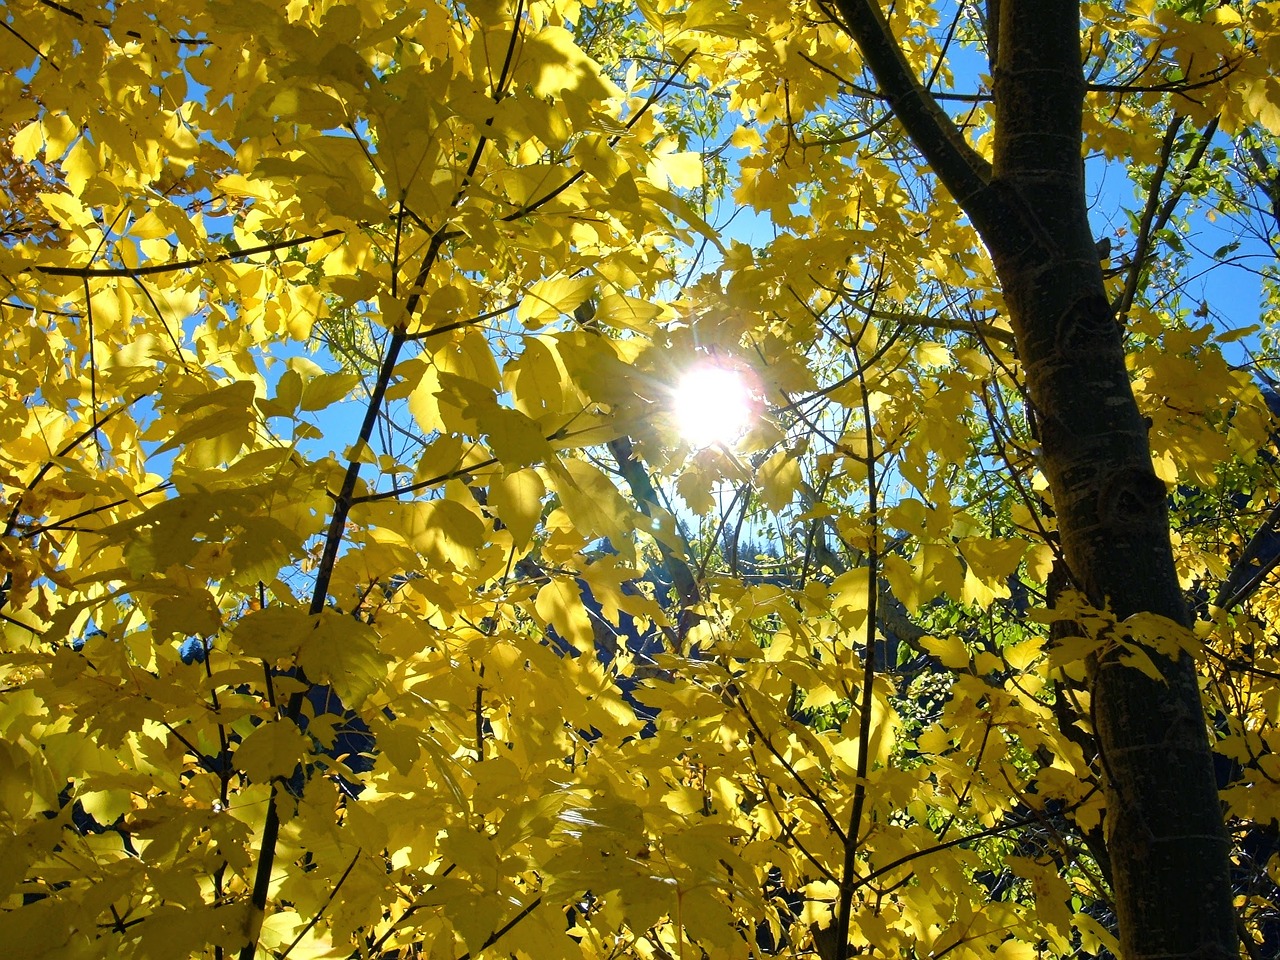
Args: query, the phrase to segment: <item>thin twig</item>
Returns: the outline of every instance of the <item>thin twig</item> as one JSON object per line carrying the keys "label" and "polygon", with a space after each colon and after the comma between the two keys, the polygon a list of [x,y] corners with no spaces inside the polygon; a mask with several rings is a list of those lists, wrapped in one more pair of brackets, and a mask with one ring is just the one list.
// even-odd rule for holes
{"label": "thin twig", "polygon": [[35,265],[25,268],[23,272],[35,272],[50,276],[79,277],[114,277],[135,279],[142,276],[185,270],[218,263],[234,261],[266,252],[270,252],[345,234],[347,230],[334,228],[316,235],[301,236],[227,252],[216,256],[135,267],[67,267],[47,265]]}
{"label": "thin twig", "polygon": [[332,903],[337,894],[359,859],[362,851],[358,849],[356,853],[330,892],[325,902],[286,948],[279,956],[277,960],[285,960],[291,952],[320,920],[327,909]]}

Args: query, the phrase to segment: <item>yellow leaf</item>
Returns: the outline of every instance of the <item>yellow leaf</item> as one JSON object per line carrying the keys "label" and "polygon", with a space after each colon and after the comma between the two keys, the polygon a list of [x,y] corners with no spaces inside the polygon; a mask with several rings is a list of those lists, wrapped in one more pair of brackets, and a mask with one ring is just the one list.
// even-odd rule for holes
{"label": "yellow leaf", "polygon": [[704,181],[704,162],[701,153],[691,152],[671,153],[655,156],[651,164],[651,176],[656,176],[660,186],[666,186],[665,180],[680,189],[694,189],[702,186]]}
{"label": "yellow leaf", "polygon": [[1280,136],[1280,80],[1272,76],[1260,79],[1250,87],[1246,96],[1246,102],[1249,109],[1261,124],[1272,134]]}
{"label": "yellow leaf", "polygon": [[687,786],[676,786],[663,795],[662,800],[663,806],[674,813],[684,816],[701,813],[704,809],[705,803],[703,791]]}
{"label": "yellow leaf", "polygon": [[490,505],[504,525],[510,530],[515,544],[522,548],[528,546],[542,512],[542,499],[545,494],[545,486],[539,474],[533,469],[524,469],[492,481],[489,490]]}
{"label": "yellow leaf", "polygon": [[519,411],[500,407],[495,404],[490,408],[476,412],[476,423],[478,432],[485,436],[495,456],[508,468],[524,467],[551,460],[554,455],[550,444],[544,436],[540,424]]}
{"label": "yellow leaf", "polygon": [[1007,940],[993,953],[993,960],[1036,960],[1040,955],[1036,948],[1029,944],[1015,940]]}
{"label": "yellow leaf", "polygon": [[41,193],[39,199],[47,211],[63,225],[71,229],[84,228],[91,228],[95,226],[94,212],[77,198],[67,194]]}
{"label": "yellow leaf", "polygon": [[599,65],[578,46],[571,32],[561,26],[546,26],[535,34],[524,38],[521,54],[522,66],[530,69],[534,76],[532,80],[532,93],[540,99],[550,97],[563,98],[568,91],[585,100],[603,100],[622,96],[622,91],[604,75]]}
{"label": "yellow leaf", "polygon": [[[1072,922],[1081,935],[1081,949],[1091,954],[1096,954],[1104,950],[1109,951],[1112,955],[1119,956],[1121,951],[1117,938],[1112,934],[1095,919],[1083,913],[1076,913],[1072,918]],[[1087,826],[1081,825],[1088,830],[1093,825]]]}
{"label": "yellow leaf", "polygon": [[80,130],[67,114],[57,114],[44,117],[42,126],[45,142],[45,155],[47,160],[55,160],[62,157],[73,140],[80,136]]}
{"label": "yellow leaf", "polygon": [[1054,554],[1052,548],[1047,544],[1036,544],[1029,549],[1027,555],[1027,574],[1032,583],[1044,583],[1050,575],[1054,561]]}
{"label": "yellow leaf", "polygon": [[235,627],[232,636],[234,644],[245,653],[254,658],[271,664],[294,658],[307,632],[313,626],[313,618],[303,609],[286,606],[274,606],[251,612],[243,617]]}
{"label": "yellow leaf", "polygon": [[961,638],[955,635],[940,638],[931,636],[921,637],[919,642],[925,649],[938,658],[943,665],[949,669],[963,669],[968,667],[970,663],[970,655]]}
{"label": "yellow leaf", "polygon": [[736,148],[750,152],[763,145],[763,140],[756,127],[743,125],[736,128],[731,136],[731,145]]}
{"label": "yellow leaf", "polygon": [[438,399],[441,387],[438,370],[433,366],[424,366],[414,363],[416,381],[408,398],[408,410],[421,431],[428,435],[438,432],[446,432],[445,425]]}
{"label": "yellow leaf", "polygon": [[504,368],[503,377],[511,390],[513,402],[517,410],[530,418],[538,419],[547,414],[559,413],[563,406],[563,384],[567,376],[549,345],[541,339],[528,338],[523,353]]}
{"label": "yellow leaf", "polygon": [[1007,648],[1003,651],[1004,657],[1012,668],[1019,671],[1025,670],[1043,653],[1043,642],[1038,638],[1034,637]]}
{"label": "yellow leaf", "polygon": [[67,183],[76,193],[83,194],[85,185],[91,179],[99,174],[101,167],[96,150],[85,138],[81,136],[62,161],[62,168],[66,176]]}
{"label": "yellow leaf", "polygon": [[557,576],[539,590],[535,600],[535,609],[539,617],[556,631],[560,637],[577,649],[584,652],[594,648],[594,632],[590,618],[582,601],[581,593],[575,580]]}
{"label": "yellow leaf", "polygon": [[1126,645],[1124,651],[1120,657],[1120,662],[1138,670],[1151,679],[1160,682],[1168,683],[1146,650],[1133,645]]}
{"label": "yellow leaf", "polygon": [[921,546],[912,563],[894,554],[883,558],[884,573],[895,595],[913,612],[922,605],[942,593],[959,600],[963,595],[965,571],[951,549],[942,544],[928,543]]}
{"label": "yellow leaf", "polygon": [[633,528],[630,519],[635,511],[626,504],[613,484],[597,467],[584,461],[570,459],[562,461],[560,469],[552,473],[552,479],[564,510],[573,521],[579,532],[589,539],[608,536],[616,545],[623,543]]}
{"label": "yellow leaf", "polygon": [[[156,452],[160,453],[205,439],[239,436],[249,425],[256,388],[254,381],[242,380],[200,394],[192,401],[178,408],[185,420],[167,440],[158,447]],[[198,412],[199,416],[189,416]]]}
{"label": "yellow leaf", "polygon": [[157,597],[152,603],[152,631],[157,638],[179,634],[191,636],[206,636],[216,633],[221,627],[222,619],[215,599],[208,589],[200,586],[187,589],[175,588],[173,593]]}
{"label": "yellow leaf", "polygon": [[306,382],[301,394],[300,409],[307,411],[314,411],[322,409],[348,396],[352,389],[361,379],[359,374],[352,372],[338,372],[319,376]]}
{"label": "yellow leaf", "polygon": [[452,499],[400,503],[383,501],[360,504],[351,512],[354,521],[384,528],[400,537],[420,554],[428,565],[451,570],[471,569],[478,561],[477,552],[485,540],[485,524],[481,518],[464,504]]}
{"label": "yellow leaf", "polygon": [[241,197],[266,201],[272,199],[274,193],[269,183],[264,181],[252,180],[240,173],[234,173],[221,178],[217,182],[217,188],[219,192],[230,196]]}
{"label": "yellow leaf", "polygon": [[928,369],[946,366],[951,358],[950,353],[947,348],[940,344],[923,342],[916,347],[916,360],[923,368]]}
{"label": "yellow leaf", "polygon": [[330,684],[347,708],[357,708],[386,675],[387,661],[376,648],[377,635],[371,627],[327,607],[315,620],[312,628],[306,632],[298,654],[298,661],[310,681]]}
{"label": "yellow leaf", "polygon": [[28,163],[35,160],[44,144],[44,136],[41,122],[37,120],[29,123],[18,131],[12,138],[11,150],[15,158]]}
{"label": "yellow leaf", "polygon": [[799,463],[792,453],[784,449],[777,452],[761,465],[757,474],[757,487],[762,504],[771,511],[778,512],[790,504],[801,481],[801,473]]}
{"label": "yellow leaf", "polygon": [[235,750],[233,758],[236,768],[244,772],[252,782],[264,783],[276,777],[289,777],[308,752],[308,740],[291,720],[271,720],[261,724],[250,733]]}
{"label": "yellow leaf", "polygon": [[595,313],[596,319],[602,324],[627,330],[645,331],[653,320],[662,315],[662,309],[658,304],[646,299],[625,294],[611,293],[601,297]]}
{"label": "yellow leaf", "polygon": [[426,330],[460,320],[471,310],[471,303],[467,294],[468,290],[460,284],[455,282],[439,288],[431,292],[426,306],[421,313],[421,326]]}
{"label": "yellow leaf", "polygon": [[615,185],[618,179],[628,175],[628,165],[615,151],[608,137],[602,134],[590,134],[576,141],[572,151],[574,159],[583,169],[602,186],[607,188]]}
{"label": "yellow leaf", "polygon": [[867,568],[858,568],[841,574],[831,583],[831,590],[833,597],[831,602],[833,610],[849,610],[855,614],[849,625],[855,629],[865,622],[869,597],[868,590],[869,586]]}
{"label": "yellow leaf", "polygon": [[570,313],[590,297],[596,288],[596,281],[590,277],[559,277],[537,282],[530,286],[516,309],[516,318],[527,327],[533,328],[551,323]]}
{"label": "yellow leaf", "polygon": [[692,465],[678,477],[676,483],[677,491],[689,509],[696,514],[705,515],[715,508],[716,502],[711,492],[710,483],[704,472]]}
{"label": "yellow leaf", "polygon": [[501,379],[489,344],[482,332],[472,329],[463,334],[458,340],[440,347],[431,354],[431,358],[442,374],[451,374],[492,390],[500,389]]}
{"label": "yellow leaf", "polygon": [[85,811],[99,823],[105,825],[111,824],[132,809],[131,797],[127,789],[89,790],[76,796]]}

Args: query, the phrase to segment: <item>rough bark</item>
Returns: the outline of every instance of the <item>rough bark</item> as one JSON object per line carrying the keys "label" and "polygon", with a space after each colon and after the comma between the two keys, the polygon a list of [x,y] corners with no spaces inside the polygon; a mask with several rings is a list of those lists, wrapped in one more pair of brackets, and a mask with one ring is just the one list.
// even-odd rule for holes
{"label": "rough bark", "polygon": [[[975,225],[996,266],[1030,394],[1041,424],[1042,468],[1050,487],[1065,558],[1075,585],[1097,607],[1109,606],[1119,620],[1146,611],[1189,626],[1171,551],[1165,489],[1152,468],[1146,425],[1137,407],[1125,365],[1122,331],[1109,304],[1088,220],[1081,147],[1085,85],[1081,67],[1079,4],[1073,0],[1001,0],[994,84],[996,122],[992,165],[974,153],[913,75],[874,0],[834,0],[835,9],[907,132]],[[1128,960],[1235,958],[1238,948],[1229,874],[1229,849],[1218,799],[1194,664],[1185,654],[1174,660],[1149,649],[1161,679],[1156,680],[1106,654],[1089,665],[1095,728],[1107,792],[1107,840],[1123,955]]]}

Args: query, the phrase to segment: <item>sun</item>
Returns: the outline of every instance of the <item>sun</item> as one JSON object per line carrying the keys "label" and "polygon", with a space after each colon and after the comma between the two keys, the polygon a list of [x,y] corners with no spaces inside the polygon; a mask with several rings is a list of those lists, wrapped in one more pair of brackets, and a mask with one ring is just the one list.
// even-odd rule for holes
{"label": "sun", "polygon": [[759,404],[749,371],[727,362],[718,359],[700,361],[685,371],[673,393],[673,409],[679,434],[692,446],[702,448],[720,444],[733,444],[745,434],[757,417]]}

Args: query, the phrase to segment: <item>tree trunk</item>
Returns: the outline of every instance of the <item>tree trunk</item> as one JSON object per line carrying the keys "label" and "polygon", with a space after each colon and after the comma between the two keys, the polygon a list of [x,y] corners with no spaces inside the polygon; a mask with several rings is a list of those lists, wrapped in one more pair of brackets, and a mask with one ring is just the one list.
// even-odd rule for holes
{"label": "tree trunk", "polygon": [[[1165,487],[1153,472],[1145,422],[1138,411],[1126,368],[1122,331],[1109,304],[1088,219],[1081,146],[1085,86],[1081,65],[1079,5],[1075,0],[1002,0],[994,80],[996,123],[992,166],[975,154],[911,72],[875,0],[835,0],[835,8],[907,132],[975,225],[996,266],[1041,433],[1041,466],[1050,486],[1064,555],[1074,584],[1095,607],[1108,606],[1119,620],[1144,611],[1190,626],[1172,560]],[[1126,958],[1224,960],[1237,956],[1238,946],[1229,875],[1229,849],[1219,804],[1194,664],[1185,654],[1175,659],[1147,650],[1162,677],[1158,681],[1119,661],[1113,651],[1089,663],[1093,718],[1107,793],[1106,830],[1122,950]]]}

